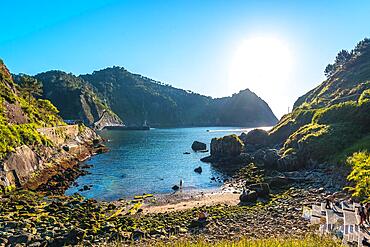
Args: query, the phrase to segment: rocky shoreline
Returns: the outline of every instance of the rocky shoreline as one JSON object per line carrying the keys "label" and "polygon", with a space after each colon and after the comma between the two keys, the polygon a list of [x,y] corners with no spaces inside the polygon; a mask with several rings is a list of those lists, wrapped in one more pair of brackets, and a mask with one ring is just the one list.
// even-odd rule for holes
{"label": "rocky shoreline", "polygon": [[[282,179],[289,181],[282,184],[272,184],[268,199],[260,198],[254,203],[246,204],[239,204],[239,196],[245,184],[248,179],[261,179],[259,168],[246,166],[238,171],[219,191],[208,192],[177,193],[169,196],[157,197],[150,195],[137,196],[131,200],[120,200],[112,202],[103,202],[84,198],[78,195],[71,196],[53,195],[41,191],[35,192],[20,190],[3,195],[0,199],[0,246],[42,246],[81,245],[86,246],[101,245],[110,242],[118,242],[122,244],[149,245],[153,244],[157,241],[170,242],[177,239],[183,239],[194,240],[200,237],[211,242],[223,239],[237,239],[243,236],[253,238],[263,238],[267,235],[279,237],[303,237],[314,232],[308,221],[302,219],[302,208],[323,200],[327,196],[336,191],[330,184],[337,179],[330,171],[318,167],[314,170],[302,171],[301,179]],[[198,217],[201,212],[208,214],[205,223],[199,224]],[[278,175],[290,178],[295,174],[288,172]]]}
{"label": "rocky shoreline", "polygon": [[[46,174],[44,183],[39,183],[33,188],[29,182],[25,190],[17,190],[0,196],[0,246],[44,246],[79,245],[88,246],[99,245],[117,241],[122,244],[151,245],[157,241],[170,242],[176,239],[185,239],[194,240],[200,237],[212,242],[222,239],[237,239],[241,237],[254,238],[262,238],[266,235],[280,237],[301,237],[314,232],[307,221],[302,218],[302,209],[341,189],[343,185],[339,175],[332,171],[336,168],[327,165],[311,167],[297,172],[272,170],[259,163],[246,162],[245,158],[256,160],[250,155],[243,155],[239,151],[243,144],[232,135],[227,141],[235,139],[238,143],[223,145],[224,139],[217,140],[219,149],[215,151],[215,141],[211,147],[211,157],[228,150],[227,156],[217,156],[217,162],[213,163],[232,175],[218,191],[201,191],[177,192],[170,195],[148,195],[136,196],[131,200],[120,200],[109,202],[86,199],[77,194],[72,196],[63,196],[65,191],[78,176],[86,174],[88,166],[81,165],[81,161],[98,152],[106,151],[100,140],[84,144],[85,151],[72,156],[71,162],[59,162],[59,167],[54,166],[43,170]],[[258,192],[252,200],[242,200],[246,187]],[[267,189],[261,194],[258,187],[264,183]],[[206,214],[206,220],[199,221],[199,214]],[[74,149],[63,148],[65,152],[70,152]],[[39,174],[39,179],[44,177]]]}
{"label": "rocky shoreline", "polygon": [[[58,168],[52,167],[54,174],[45,176],[46,182],[37,185],[33,190],[16,190],[0,196],[0,246],[47,246],[80,245],[87,246],[102,245],[112,242],[128,245],[153,245],[159,240],[165,243],[178,239],[196,240],[200,237],[210,242],[230,239],[234,240],[242,237],[253,238],[264,238],[267,234],[271,237],[302,237],[316,232],[302,216],[303,207],[311,205],[334,193],[340,192],[345,181],[341,175],[334,172],[335,167],[327,164],[310,166],[299,171],[279,171],[268,167],[260,163],[254,154],[242,152],[243,144],[237,137],[232,136],[227,139],[219,139],[211,145],[211,157],[207,159],[231,176],[218,191],[205,191],[177,192],[171,195],[157,196],[148,194],[135,197],[131,200],[120,200],[109,202],[86,199],[77,194],[70,196],[63,196],[64,192],[78,176],[86,174],[88,166],[81,166],[79,157],[84,159],[96,153],[106,151],[99,140],[86,145],[86,151],[82,156],[74,156],[73,162],[61,163]],[[207,216],[200,220],[200,215]]]}
{"label": "rocky shoreline", "polygon": [[[302,207],[309,205],[321,200],[328,195],[323,189],[300,189],[292,187],[282,193],[272,194],[268,202],[259,202],[253,205],[228,205],[227,203],[189,208],[160,213],[144,213],[140,210],[141,200],[108,202],[98,202],[94,200],[86,200],[79,196],[47,196],[41,192],[35,193],[28,191],[17,191],[1,197],[0,224],[0,246],[14,246],[18,244],[30,246],[55,246],[80,244],[87,246],[115,241],[119,241],[127,244],[139,243],[144,244],[155,240],[170,241],[180,238],[194,239],[201,236],[211,241],[216,241],[222,239],[235,239],[242,236],[257,238],[263,238],[268,234],[272,236],[279,236],[302,237],[312,232],[307,221],[302,218]],[[200,212],[207,212],[207,220],[205,224],[198,225],[197,217]]]}
{"label": "rocky shoreline", "polygon": [[88,172],[81,168],[85,166],[81,163],[94,155],[109,151],[103,144],[104,140],[97,135],[93,130],[87,127],[78,125],[66,125],[68,126],[51,127],[38,129],[38,132],[49,140],[51,144],[47,146],[28,146],[24,145],[19,147],[4,160],[0,174],[0,187],[3,191],[7,191],[19,188],[36,191],[47,191],[51,194],[63,194],[64,192],[78,176],[85,174]]}

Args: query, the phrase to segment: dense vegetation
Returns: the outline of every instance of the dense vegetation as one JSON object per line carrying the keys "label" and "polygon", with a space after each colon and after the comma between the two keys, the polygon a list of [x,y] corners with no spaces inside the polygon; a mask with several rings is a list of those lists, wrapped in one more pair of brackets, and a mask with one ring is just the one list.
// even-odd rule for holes
{"label": "dense vegetation", "polygon": [[112,67],[81,76],[84,80],[92,84],[103,96],[113,111],[124,120],[127,125],[141,125],[146,121],[152,126],[207,126],[214,125],[251,126],[271,125],[275,124],[277,120],[269,107],[265,102],[252,92],[248,90],[244,90],[230,97],[215,99],[173,87],[130,72],[120,67]]}
{"label": "dense vegetation", "polygon": [[36,99],[31,95],[36,92],[37,83],[26,80],[27,84],[22,87],[14,83],[11,75],[1,59],[0,61],[0,159],[4,158],[7,153],[14,150],[14,148],[23,144],[32,145],[36,145],[40,144],[45,145],[49,144],[48,140],[37,132],[36,128],[41,127],[60,125],[64,124],[60,117],[57,115],[58,111],[57,109],[50,101],[42,99]]}
{"label": "dense vegetation", "polygon": [[349,157],[347,161],[352,168],[352,172],[348,175],[348,179],[352,184],[353,186],[347,188],[353,193],[353,196],[365,201],[366,202],[370,202],[370,152],[358,152]]}

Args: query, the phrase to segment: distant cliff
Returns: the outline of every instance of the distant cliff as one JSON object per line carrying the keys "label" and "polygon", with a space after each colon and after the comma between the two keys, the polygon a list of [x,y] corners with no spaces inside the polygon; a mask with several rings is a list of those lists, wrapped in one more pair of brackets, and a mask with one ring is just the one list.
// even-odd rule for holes
{"label": "distant cliff", "polygon": [[[93,86],[86,82],[81,78],[75,76],[61,71],[49,71],[47,72],[41,73],[34,76],[37,80],[41,82],[43,86],[43,95],[40,97],[50,100],[58,109],[61,117],[66,120],[79,120],[83,122],[87,125],[96,127],[100,129],[107,125],[111,125],[122,124],[121,119],[116,115],[112,111],[104,102],[96,92],[93,87]],[[15,76],[16,81],[19,81],[19,76]],[[98,120],[99,124],[95,124]]]}
{"label": "distant cliff", "polygon": [[142,125],[145,121],[151,126],[161,127],[196,126],[270,126],[275,124],[277,120],[268,105],[260,98],[248,89],[239,92],[231,97],[227,97],[215,99],[177,88],[150,79],[137,74],[133,74],[121,67],[113,67],[94,72],[91,74],[81,75],[80,78],[89,83],[100,93],[107,103],[116,114],[124,120],[127,125]]}
{"label": "distant cliff", "polygon": [[[99,129],[105,126],[122,124],[122,119],[127,126],[139,126],[145,123],[153,127],[180,127],[203,126],[241,126],[245,127],[268,126],[274,125],[277,120],[267,103],[248,89],[240,91],[230,97],[216,98],[216,99],[173,87],[130,72],[121,67],[113,67],[94,72],[90,74],[78,76],[60,71],[50,71],[38,74],[33,77],[43,84],[43,93],[41,97],[50,100],[59,109],[61,117],[66,120],[80,120],[89,126],[94,126]],[[17,82],[20,76],[14,76]]]}

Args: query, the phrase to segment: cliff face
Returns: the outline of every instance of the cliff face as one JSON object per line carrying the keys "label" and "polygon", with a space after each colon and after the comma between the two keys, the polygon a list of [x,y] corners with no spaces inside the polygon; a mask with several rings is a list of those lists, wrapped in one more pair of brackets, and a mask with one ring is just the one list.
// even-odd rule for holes
{"label": "cliff face", "polygon": [[30,188],[35,189],[41,184],[46,182],[52,176],[66,167],[71,167],[90,156],[95,151],[94,146],[101,139],[92,130],[86,127],[77,125],[67,126],[58,115],[58,110],[50,101],[42,99],[36,99],[24,88],[14,83],[11,75],[6,67],[0,59],[0,157],[1,161],[0,166],[0,190],[18,187]]}
{"label": "cliff face", "polygon": [[[90,126],[102,128],[107,124],[114,124],[112,125],[122,124],[121,119],[108,107],[97,93],[93,86],[86,82],[82,79],[71,74],[60,71],[50,71],[42,73],[33,76],[43,84],[43,93],[42,97],[51,101],[59,109],[59,113],[62,118],[66,120],[76,120],[81,121],[87,125]],[[104,116],[104,119],[110,119],[106,121],[100,121],[100,124],[94,124]],[[19,80],[19,76],[15,76],[17,82]]]}
{"label": "cliff face", "polygon": [[100,137],[96,135],[94,131],[86,127],[81,127],[77,125],[70,125],[66,126],[61,126],[41,128],[37,129],[38,133],[50,141],[50,146],[41,146],[35,147],[31,145],[24,145],[15,148],[14,152],[8,154],[3,161],[0,173],[0,187],[20,187],[34,189],[46,182],[54,175],[63,170],[75,166],[78,162],[86,159],[93,154],[93,142],[100,141]]}
{"label": "cliff face", "polygon": [[145,121],[151,126],[157,126],[162,127],[171,126],[173,127],[182,126],[271,126],[277,122],[276,118],[269,107],[264,101],[249,90],[244,90],[230,97],[215,99],[173,87],[130,72],[120,67],[113,67],[94,72],[91,74],[81,75],[80,77],[95,87],[103,96],[113,111],[124,120],[127,125],[142,125]]}

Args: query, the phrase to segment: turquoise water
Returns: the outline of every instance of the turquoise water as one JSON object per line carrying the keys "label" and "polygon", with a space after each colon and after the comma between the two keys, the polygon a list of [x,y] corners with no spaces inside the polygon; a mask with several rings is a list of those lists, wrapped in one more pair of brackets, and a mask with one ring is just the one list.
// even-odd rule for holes
{"label": "turquoise water", "polygon": [[[204,128],[195,128],[152,129],[149,131],[122,131],[114,130],[101,132],[100,135],[109,140],[106,144],[111,150],[107,153],[95,156],[85,163],[94,166],[88,169],[91,174],[80,177],[77,180],[78,186],[69,188],[66,193],[68,195],[78,192],[85,197],[101,200],[115,200],[145,193],[168,193],[172,192],[172,186],[179,183],[181,178],[183,181],[184,190],[217,188],[223,184],[210,179],[214,177],[226,178],[227,176],[213,167],[209,164],[201,162],[201,158],[209,155],[209,153],[196,153],[191,150],[192,143],[196,140],[206,143],[208,149],[212,137],[219,137],[234,133],[239,135],[242,131],[246,131],[249,129],[237,129],[234,127],[218,127]],[[87,191],[77,191],[85,185],[92,185],[91,189]],[[202,166],[203,173],[199,174],[194,172],[194,168]],[[182,154],[185,152],[190,152],[190,154]]]}

